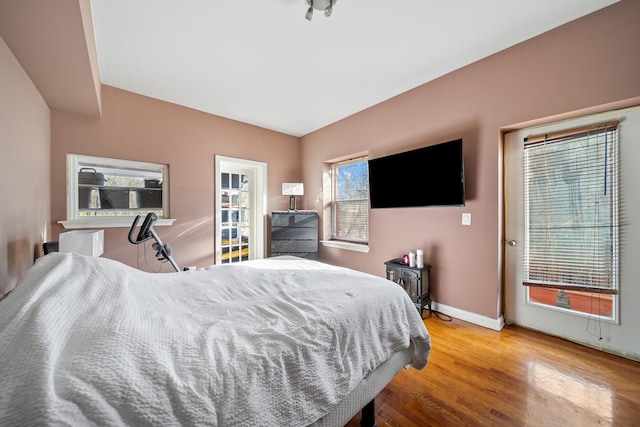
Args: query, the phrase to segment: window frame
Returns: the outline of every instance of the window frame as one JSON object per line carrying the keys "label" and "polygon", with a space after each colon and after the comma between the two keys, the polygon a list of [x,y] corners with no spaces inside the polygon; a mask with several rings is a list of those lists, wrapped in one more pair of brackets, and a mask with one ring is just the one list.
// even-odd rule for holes
{"label": "window frame", "polygon": [[[368,158],[366,155],[363,155],[346,159],[329,162],[330,197],[331,219],[330,242],[332,242],[334,247],[340,247],[344,249],[349,249],[358,250],[363,247],[368,248],[369,238],[369,199],[368,176],[366,174],[366,198],[354,199],[336,200],[337,196],[337,192],[336,169],[340,167],[361,163],[367,164]],[[338,220],[337,216],[338,212],[337,205],[342,202],[355,202],[366,202],[366,239],[352,239],[346,238],[337,234],[336,227]]]}
{"label": "window frame", "polygon": [[81,167],[90,167],[131,171],[131,178],[144,178],[150,174],[161,173],[162,208],[162,214],[158,215],[157,226],[168,226],[173,224],[176,220],[169,217],[169,166],[165,164],[152,163],[74,154],[67,154],[67,167],[66,176],[67,186],[66,190],[67,198],[66,204],[67,208],[67,220],[57,221],[66,229],[129,227],[136,215],[145,215],[148,211],[158,211],[152,208],[123,208],[119,210],[130,213],[130,215],[100,216],[101,215],[89,216],[80,215],[80,210],[78,202],[79,187],[78,172]]}
{"label": "window frame", "polygon": [[[522,285],[526,288],[525,297],[526,304],[575,316],[615,323],[619,323],[620,283],[622,225],[620,219],[621,186],[620,137],[619,120],[581,126],[580,127],[525,137],[522,163],[523,171],[524,247],[522,263]],[[554,187],[554,197],[541,197],[540,186],[536,188],[528,179],[539,175],[542,170],[548,171],[548,182],[563,180],[565,189]],[[554,216],[548,219],[547,231],[531,223],[531,206],[542,205],[550,215],[560,215],[561,222]],[[541,230],[544,238],[552,240],[551,250],[540,250],[545,246],[538,244],[532,252],[529,242],[541,240]],[[590,236],[570,239],[578,243],[566,243],[566,236],[580,231],[587,231]],[[561,204],[555,199],[562,195],[569,202]],[[593,193],[592,188],[599,188],[600,195]],[[577,174],[588,173],[588,180]],[[532,155],[534,149],[540,151]],[[531,196],[529,192],[539,193]],[[544,162],[536,166],[535,162]]]}

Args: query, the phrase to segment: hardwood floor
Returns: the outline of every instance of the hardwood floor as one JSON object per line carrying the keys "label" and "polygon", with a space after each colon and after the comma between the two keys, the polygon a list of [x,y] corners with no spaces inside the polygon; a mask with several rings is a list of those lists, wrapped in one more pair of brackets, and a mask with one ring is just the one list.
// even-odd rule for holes
{"label": "hardwood floor", "polygon": [[[401,371],[376,399],[376,417],[378,427],[443,426],[640,426],[640,363],[578,345],[564,340],[516,327],[505,327],[500,333],[455,319],[447,323],[431,315],[425,322],[432,338],[432,350],[429,363],[422,371],[412,369]],[[359,414],[346,425],[350,427],[359,426]]]}

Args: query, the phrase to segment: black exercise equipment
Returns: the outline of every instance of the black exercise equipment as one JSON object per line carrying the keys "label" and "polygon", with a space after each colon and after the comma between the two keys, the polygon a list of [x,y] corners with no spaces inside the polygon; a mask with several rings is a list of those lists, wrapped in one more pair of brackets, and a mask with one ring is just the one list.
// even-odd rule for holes
{"label": "black exercise equipment", "polygon": [[140,244],[152,238],[156,241],[152,244],[152,248],[156,251],[156,258],[160,261],[169,261],[175,270],[179,272],[180,270],[176,262],[172,257],[172,250],[169,244],[163,243],[153,228],[153,226],[157,220],[157,215],[151,211],[145,218],[141,226],[136,239],[134,240],[133,236],[141,215],[137,215],[135,218],[128,235],[128,240],[135,245]]}

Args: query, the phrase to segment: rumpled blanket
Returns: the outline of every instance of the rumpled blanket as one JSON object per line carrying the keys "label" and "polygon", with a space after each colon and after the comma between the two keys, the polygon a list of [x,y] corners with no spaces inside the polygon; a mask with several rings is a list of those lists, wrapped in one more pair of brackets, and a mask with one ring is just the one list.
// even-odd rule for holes
{"label": "rumpled blanket", "polygon": [[420,370],[427,363],[431,346],[428,333],[414,305],[400,286],[379,277],[300,258],[286,257],[215,266],[190,272],[152,274],[143,272],[113,260],[62,253],[52,253],[39,259],[8,297],[0,302],[0,425],[197,426],[305,426],[322,417],[372,371],[395,352],[414,344],[415,351],[411,365]]}

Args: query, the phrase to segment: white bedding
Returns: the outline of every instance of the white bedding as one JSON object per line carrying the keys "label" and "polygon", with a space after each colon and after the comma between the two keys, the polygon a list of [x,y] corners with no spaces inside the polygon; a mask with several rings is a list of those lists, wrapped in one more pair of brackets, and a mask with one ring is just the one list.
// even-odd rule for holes
{"label": "white bedding", "polygon": [[157,426],[186,425],[239,426],[307,426],[325,415],[367,375],[396,352],[414,343],[413,368],[422,369],[427,362],[430,349],[429,335],[415,307],[400,286],[379,277],[298,258],[280,258],[217,266],[193,272],[155,274],[142,272],[112,260],[54,252],[38,260],[12,293],[0,303],[0,425],[114,425]]}

